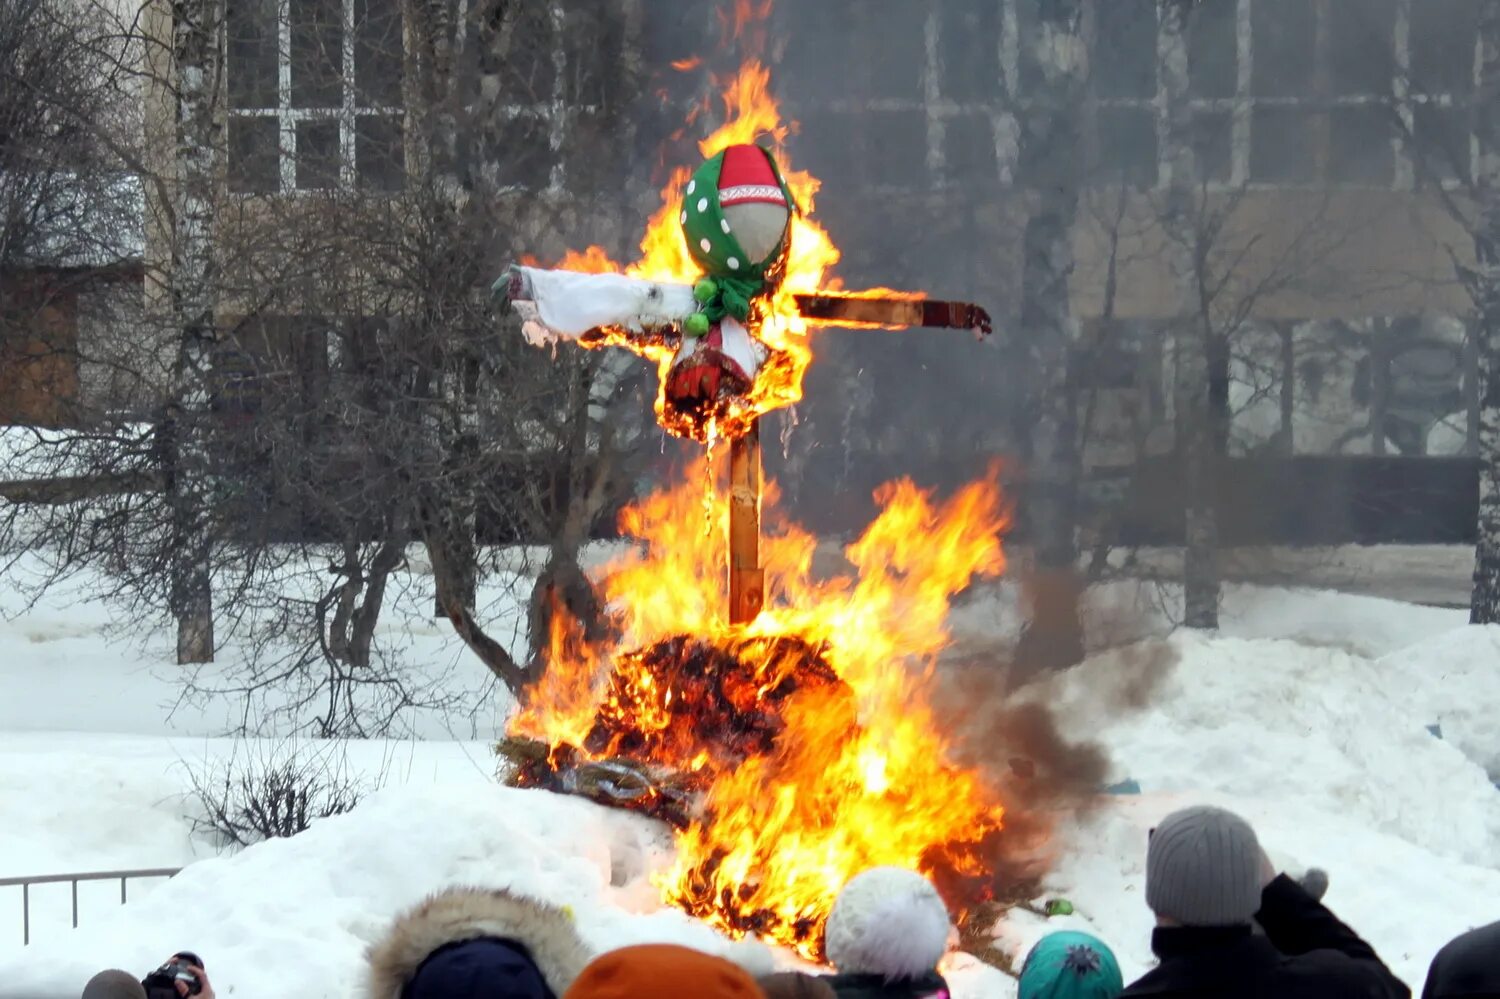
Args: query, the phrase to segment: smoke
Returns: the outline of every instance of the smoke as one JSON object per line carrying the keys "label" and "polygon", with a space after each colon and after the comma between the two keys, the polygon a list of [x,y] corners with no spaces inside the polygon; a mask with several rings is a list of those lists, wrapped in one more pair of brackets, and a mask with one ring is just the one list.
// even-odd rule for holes
{"label": "smoke", "polygon": [[[988,887],[996,899],[1020,901],[1034,897],[1036,884],[1055,858],[1058,822],[1087,813],[1101,803],[1103,787],[1115,768],[1107,747],[1091,735],[1103,721],[1144,709],[1177,662],[1176,647],[1154,639],[1112,648],[1075,668],[1038,671],[1033,663],[1016,659],[1023,642],[1011,649],[1002,637],[981,648],[969,643],[961,653],[944,661],[933,674],[930,701],[942,723],[954,764],[976,770],[997,788],[1007,810],[1004,830],[993,844],[992,882]],[[1109,644],[1107,636],[1095,633],[1090,644]]]}

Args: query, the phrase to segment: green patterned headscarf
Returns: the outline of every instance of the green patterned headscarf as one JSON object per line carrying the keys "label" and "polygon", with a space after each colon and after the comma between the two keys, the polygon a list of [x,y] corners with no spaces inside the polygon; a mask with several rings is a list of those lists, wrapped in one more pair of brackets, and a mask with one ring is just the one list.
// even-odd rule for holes
{"label": "green patterned headscarf", "polygon": [[785,200],[789,212],[796,214],[796,203],[773,157],[761,147],[744,146],[725,149],[704,162],[693,174],[684,189],[680,219],[690,253],[707,277],[695,286],[695,296],[699,302],[704,319],[689,325],[688,332],[698,333],[729,315],[743,322],[748,319],[751,300],[765,289],[768,275],[780,262],[786,251],[789,227],[771,253],[761,260],[751,260],[737,239],[725,215],[722,201],[725,192],[751,190],[750,185],[721,187],[726,157],[732,151],[738,162],[745,162],[743,150],[754,149],[770,167],[767,179],[773,179]]}

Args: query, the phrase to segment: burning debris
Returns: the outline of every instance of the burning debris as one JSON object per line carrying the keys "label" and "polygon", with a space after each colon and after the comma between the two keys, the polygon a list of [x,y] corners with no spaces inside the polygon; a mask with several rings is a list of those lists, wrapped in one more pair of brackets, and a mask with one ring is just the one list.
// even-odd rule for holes
{"label": "burning debris", "polygon": [[[612,673],[597,716],[580,749],[563,744],[553,751],[543,742],[512,737],[499,750],[516,766],[514,784],[586,796],[599,802],[640,811],[683,830],[702,818],[702,797],[719,774],[753,757],[771,754],[786,725],[783,713],[793,697],[820,696],[820,710],[841,711],[854,729],[854,697],[817,650],[795,636],[740,638],[724,645],[681,634],[621,656],[621,668]],[[676,769],[684,758],[693,761],[687,770]]]}

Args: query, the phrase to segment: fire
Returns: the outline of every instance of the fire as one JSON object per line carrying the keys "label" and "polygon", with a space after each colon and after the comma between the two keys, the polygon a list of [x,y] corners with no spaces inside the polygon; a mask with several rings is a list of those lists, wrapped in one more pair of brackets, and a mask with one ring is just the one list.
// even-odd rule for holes
{"label": "fire", "polygon": [[[924,871],[948,886],[981,887],[1005,812],[995,788],[978,772],[959,767],[924,691],[938,653],[948,644],[946,619],[951,599],[974,579],[1001,573],[1007,516],[992,474],[943,502],[903,481],[876,493],[882,512],[845,555],[854,572],[828,580],[813,573],[814,537],[794,525],[781,524],[759,542],[766,587],[764,607],[750,624],[729,624],[723,540],[731,514],[727,490],[700,487],[725,475],[710,453],[679,487],[649,496],[622,513],[620,529],[640,546],[604,569],[600,583],[609,621],[607,638],[593,638],[559,607],[552,616],[543,672],[509,729],[519,748],[518,782],[576,790],[581,780],[596,780],[605,797],[665,819],[677,828],[676,862],[657,880],[663,899],[736,934],[757,934],[819,957],[822,927],[836,894],[848,879],[870,866],[895,865]],[[841,255],[828,233],[811,218],[820,181],[790,166],[784,143],[796,124],[783,122],[763,63],[750,57],[723,89],[724,123],[698,144],[705,158],[739,142],[769,144],[801,209],[793,216],[783,280],[751,315],[750,332],[771,350],[747,393],[689,435],[708,442],[742,433],[757,416],[798,402],[813,353],[795,296],[843,290],[831,273]],[[684,165],[669,178],[641,242],[639,259],[623,269],[597,247],[568,255],[561,266],[586,271],[619,271],[647,280],[690,283],[700,276],[681,234],[678,198],[692,171]],[[661,377],[655,412],[667,426],[665,389],[675,347],[671,333],[648,338],[608,329],[586,335],[583,346],[628,348],[656,363]],[[736,0],[725,30],[752,49],[759,46],[771,0]],[[880,290],[852,294],[919,299],[923,295]],[[761,507],[768,520],[776,502],[770,486]]]}
{"label": "fire", "polygon": [[[889,485],[876,494],[883,511],[845,554],[855,573],[823,580],[812,572],[815,538],[794,525],[781,525],[762,540],[768,592],[766,609],[747,627],[726,623],[721,531],[704,534],[699,476],[689,474],[680,487],[650,496],[622,514],[621,529],[641,546],[602,570],[602,588],[618,632],[609,642],[591,647],[567,618],[554,623],[547,673],[510,730],[552,746],[554,759],[628,759],[678,774],[699,794],[695,818],[678,831],[676,863],[657,882],[664,898],[732,933],[757,933],[817,957],[823,921],[841,885],[864,868],[886,863],[921,870],[949,883],[983,877],[987,848],[1003,825],[1003,804],[981,775],[952,766],[941,723],[927,706],[923,689],[935,656],[949,642],[945,621],[951,598],[974,578],[1000,574],[1006,513],[992,475],[942,502],[906,481]],[[716,526],[727,529],[728,502],[719,489],[711,510]]]}

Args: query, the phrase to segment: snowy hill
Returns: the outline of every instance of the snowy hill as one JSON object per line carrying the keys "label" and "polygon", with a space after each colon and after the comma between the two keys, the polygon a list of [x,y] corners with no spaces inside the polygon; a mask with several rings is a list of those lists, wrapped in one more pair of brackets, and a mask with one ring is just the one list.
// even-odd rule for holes
{"label": "snowy hill", "polygon": [[[1100,796],[1092,810],[1059,818],[1045,893],[1074,901],[1078,915],[1048,922],[1018,909],[997,931],[1000,948],[1017,956],[1050,926],[1089,927],[1114,945],[1129,976],[1148,967],[1150,918],[1142,898],[1146,835],[1163,814],[1185,803],[1207,801],[1238,809],[1256,824],[1271,854],[1290,871],[1318,865],[1331,872],[1330,905],[1370,939],[1396,971],[1418,990],[1432,954],[1452,935],[1500,916],[1500,795],[1490,781],[1500,750],[1500,629],[1462,628],[1462,614],[1329,593],[1234,587],[1227,596],[1225,636],[1177,635],[1157,644],[1104,652],[1028,693],[1048,701],[1071,734],[1099,739],[1112,755],[1112,780],[1134,779],[1141,795]],[[645,820],[550,794],[497,787],[486,742],[364,743],[349,748],[352,770],[386,773],[386,787],[347,815],[323,821],[306,834],[212,860],[212,845],[193,834],[182,800],[184,764],[236,751],[229,741],[158,734],[110,734],[102,711],[84,715],[88,732],[0,731],[0,875],[198,862],[119,908],[112,885],[85,899],[81,929],[66,929],[66,886],[32,903],[64,920],[38,929],[36,943],[23,950],[16,931],[0,936],[0,996],[69,995],[94,971],[111,964],[143,969],[178,947],[204,954],[221,995],[255,999],[285,994],[292,979],[299,994],[340,999],[355,994],[362,950],[395,912],[430,890],[456,882],[511,886],[571,906],[587,939],[601,947],[647,939],[679,940],[755,962],[791,960],[727,941],[694,920],[660,906],[648,878],[671,849],[663,830]],[[8,691],[39,662],[71,662],[70,690],[89,685],[102,705],[128,688],[107,656],[45,658],[58,641],[96,642],[98,634],[58,637],[43,612],[0,628],[7,654],[0,676]],[[959,997],[1011,995],[1014,987],[1004,974],[961,957],[949,971]],[[958,612],[960,631],[973,635],[1000,625],[1014,599],[1002,593]],[[1100,591],[1091,598],[1097,625],[1142,617],[1122,592]],[[1167,664],[1136,709],[1123,688],[1140,684],[1142,660]],[[0,893],[0,931],[13,926],[20,892]]]}

